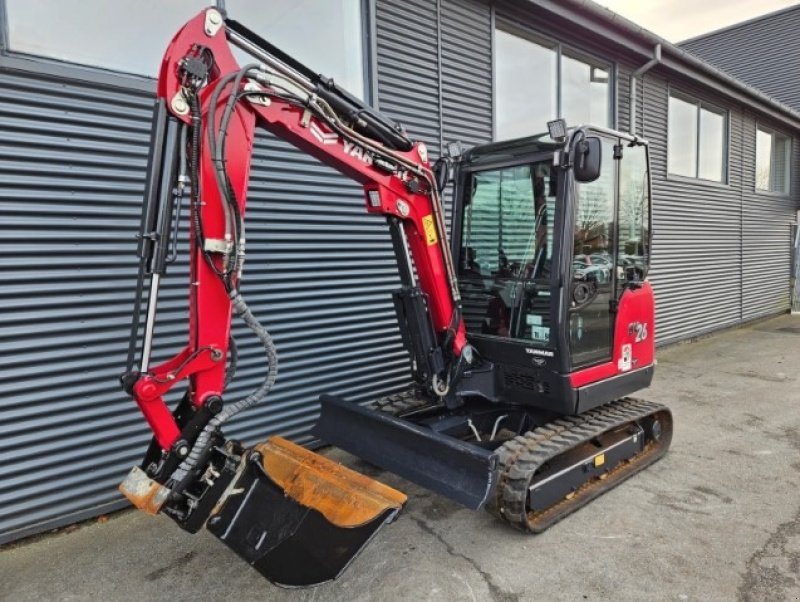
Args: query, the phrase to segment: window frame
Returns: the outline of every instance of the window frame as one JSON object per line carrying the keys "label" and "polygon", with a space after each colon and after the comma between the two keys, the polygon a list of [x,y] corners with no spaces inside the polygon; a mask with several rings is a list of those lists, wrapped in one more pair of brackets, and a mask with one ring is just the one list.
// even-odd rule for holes
{"label": "window frame", "polygon": [[[496,80],[498,56],[497,52],[496,33],[499,30],[543,47],[554,50],[556,54],[556,118],[561,118],[563,94],[562,85],[562,59],[564,55],[587,64],[591,67],[601,68],[608,72],[608,107],[607,124],[570,124],[570,126],[587,125],[593,125],[615,129],[617,117],[617,62],[604,60],[586,51],[569,44],[564,43],[557,39],[500,18],[493,19],[491,44],[492,52],[492,141],[500,141],[497,137],[497,89]],[[542,132],[532,132],[531,135]]]}
{"label": "window frame", "polygon": [[[781,198],[788,198],[791,196],[792,180],[792,173],[793,137],[774,127],[762,123],[756,120],[754,133],[753,146],[753,154],[754,158],[753,171],[753,187],[755,194],[765,196]],[[759,130],[770,135],[773,139],[773,149],[774,147],[774,136],[780,136],[785,138],[788,142],[787,170],[785,184],[785,190],[779,191],[775,191],[759,188],[757,181],[757,163],[755,158],[757,155],[757,140]],[[770,168],[770,173],[772,169],[772,162]]]}
{"label": "window frame", "polygon": [[[679,180],[713,186],[730,187],[730,175],[731,127],[730,110],[692,95],[668,86],[667,93],[667,122],[666,145],[666,169],[667,179]],[[697,175],[693,176],[670,172],[669,167],[669,156],[671,152],[669,142],[669,129],[673,113],[669,110],[669,101],[672,97],[695,106],[697,110],[695,114],[697,129],[697,134],[695,142],[695,150],[696,154],[694,168]],[[724,134],[723,147],[723,176],[722,180],[703,178],[699,176],[700,170],[701,109],[723,116],[725,123],[723,129]]]}
{"label": "window frame", "polygon": [[[18,71],[40,73],[55,77],[146,92],[153,93],[157,77],[116,70],[108,67],[63,60],[50,56],[15,51],[10,47],[9,24],[6,0],[0,0],[0,67]],[[362,51],[362,70],[364,97],[364,102],[377,107],[377,51],[376,0],[360,0],[361,9]],[[199,3],[197,11],[208,8],[209,4]]]}

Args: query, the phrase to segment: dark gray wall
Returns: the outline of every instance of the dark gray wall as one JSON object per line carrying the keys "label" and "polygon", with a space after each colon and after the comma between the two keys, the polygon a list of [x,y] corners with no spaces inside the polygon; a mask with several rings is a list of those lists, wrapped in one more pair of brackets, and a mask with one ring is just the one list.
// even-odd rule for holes
{"label": "dark gray wall", "polygon": [[683,42],[680,47],[779,100],[796,110],[800,110],[800,14],[800,5],[789,8]]}
{"label": "dark gray wall", "polygon": [[[652,277],[657,300],[657,330],[660,343],[677,340],[751,319],[784,311],[789,307],[792,229],[799,190],[793,183],[791,195],[781,196],[760,193],[755,191],[755,129],[758,118],[751,110],[726,103],[718,96],[677,79],[669,79],[656,72],[646,77],[643,96],[645,104],[644,134],[650,142],[654,193],[654,248]],[[728,183],[720,184],[667,175],[667,133],[666,129],[668,94],[671,88],[725,108],[728,112],[729,136],[728,159]]]}
{"label": "dark gray wall", "polygon": [[0,208],[2,219],[3,285],[0,289],[0,379],[5,393],[0,398],[0,541],[9,539],[15,529],[37,530],[53,524],[55,517],[71,520],[106,508],[117,496],[112,489],[122,473],[122,464],[132,462],[146,440],[144,426],[114,382],[123,364],[131,309],[131,283],[135,277],[131,234],[135,233],[143,186],[151,102],[147,93],[73,82],[39,73],[33,75],[4,68],[0,70]]}

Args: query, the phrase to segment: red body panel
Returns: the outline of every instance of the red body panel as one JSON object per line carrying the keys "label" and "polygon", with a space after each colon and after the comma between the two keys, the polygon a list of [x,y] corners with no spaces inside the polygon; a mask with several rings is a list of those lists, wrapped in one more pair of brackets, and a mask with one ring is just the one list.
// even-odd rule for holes
{"label": "red body panel", "polygon": [[[431,235],[432,198],[426,193],[410,193],[400,175],[390,174],[373,167],[371,153],[332,132],[313,116],[304,120],[304,109],[272,96],[267,107],[244,100],[237,103],[226,141],[226,162],[229,175],[242,215],[245,211],[246,197],[255,127],[260,125],[363,185],[367,210],[371,213],[397,217],[402,221],[421,287],[426,294],[434,328],[443,334],[449,327],[455,305],[448,281],[445,260],[438,235]],[[134,388],[134,396],[163,449],[168,449],[179,437],[179,429],[161,396],[183,378],[190,377],[193,405],[202,406],[209,397],[222,394],[230,330],[231,302],[223,284],[206,263],[195,243],[191,244],[190,343],[180,354],[141,377]],[[227,42],[224,26],[211,37],[204,30],[205,10],[180,29],[168,48],[161,66],[156,95],[164,99],[174,116],[188,124],[191,116],[174,114],[170,101],[180,92],[179,63],[197,44],[209,48],[217,67],[200,95],[203,108],[200,191],[203,231],[206,239],[221,239],[224,233],[224,213],[208,146],[206,116],[211,93],[220,77],[240,69]],[[430,169],[425,148],[418,142],[409,152],[401,154],[424,170]],[[457,356],[466,343],[465,327],[461,320],[453,345]],[[220,95],[216,115],[218,122],[232,90],[229,85]],[[378,191],[381,205],[373,207],[367,200],[367,191]]]}
{"label": "red body panel", "polygon": [[570,374],[570,381],[573,388],[577,388],[627,372],[647,367],[653,364],[655,355],[654,338],[655,321],[653,288],[649,282],[645,282],[639,289],[626,289],[620,299],[615,320],[611,361],[586,368]]}

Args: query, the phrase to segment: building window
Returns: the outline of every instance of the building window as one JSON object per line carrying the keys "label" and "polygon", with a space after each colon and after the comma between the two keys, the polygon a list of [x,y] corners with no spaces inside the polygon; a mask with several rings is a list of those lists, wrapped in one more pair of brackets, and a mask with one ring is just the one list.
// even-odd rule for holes
{"label": "building window", "polygon": [[789,194],[790,178],[790,166],[791,140],[786,136],[759,126],[756,133],[756,170],[755,177],[757,190],[761,191],[784,194]]}
{"label": "building window", "polygon": [[[156,76],[165,48],[181,25],[211,3],[207,0],[114,0],[6,0],[9,49],[13,52],[40,56],[144,76]],[[267,2],[255,0],[229,0],[226,4],[230,17],[246,21],[249,27],[281,49],[295,56],[315,71],[330,76],[354,94],[364,97],[363,0],[271,0]]]}
{"label": "building window", "polygon": [[226,8],[231,17],[242,21],[251,29],[310,68],[315,73],[321,73],[334,79],[336,83],[358,98],[365,99],[365,64],[364,35],[366,18],[364,12],[365,0],[268,0],[226,0]]}
{"label": "building window", "polygon": [[546,132],[546,122],[559,117],[565,118],[570,125],[592,124],[607,127],[611,125],[610,70],[608,66],[578,56],[554,42],[537,41],[497,28],[495,34],[495,138],[501,140]]}
{"label": "building window", "polygon": [[668,173],[677,175],[719,182],[725,182],[727,178],[727,115],[725,111],[697,100],[671,94],[669,98],[668,133]]}

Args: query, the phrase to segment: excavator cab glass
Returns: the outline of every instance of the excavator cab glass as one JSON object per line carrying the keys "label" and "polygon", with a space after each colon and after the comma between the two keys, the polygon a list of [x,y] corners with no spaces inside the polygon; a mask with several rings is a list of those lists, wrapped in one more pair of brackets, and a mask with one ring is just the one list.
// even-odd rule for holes
{"label": "excavator cab glass", "polygon": [[616,307],[624,291],[643,285],[649,266],[650,188],[646,145],[616,132],[581,128],[556,141],[546,135],[478,146],[463,154],[456,166],[453,245],[464,316],[470,340],[482,356],[506,364],[502,372],[503,395],[525,404],[565,411],[575,411],[571,373],[613,361]]}
{"label": "excavator cab glass", "polygon": [[469,332],[526,341],[544,346],[550,342],[551,308],[551,281],[553,254],[553,234],[558,174],[550,157],[519,164],[476,171],[469,173],[461,229],[462,254],[458,272],[464,307],[464,316]]}

